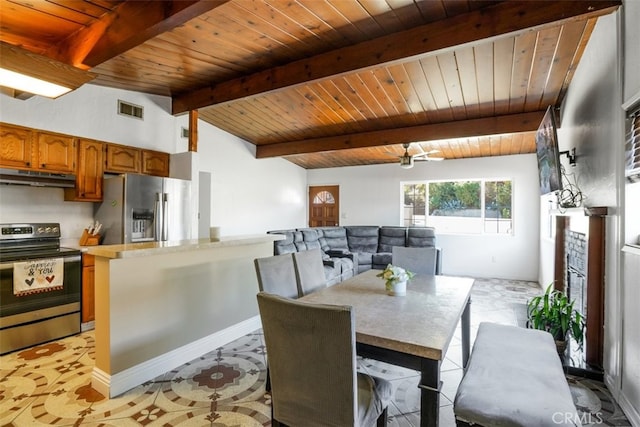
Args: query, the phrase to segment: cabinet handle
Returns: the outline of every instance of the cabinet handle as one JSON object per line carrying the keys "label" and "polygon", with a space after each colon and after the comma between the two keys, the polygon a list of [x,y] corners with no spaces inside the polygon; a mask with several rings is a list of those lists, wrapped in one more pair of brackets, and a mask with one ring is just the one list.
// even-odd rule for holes
{"label": "cabinet handle", "polygon": [[30,162],[26,162],[26,166],[30,167],[31,165],[31,163]]}
{"label": "cabinet handle", "polygon": [[42,168],[46,168],[46,164],[42,164],[41,166]]}

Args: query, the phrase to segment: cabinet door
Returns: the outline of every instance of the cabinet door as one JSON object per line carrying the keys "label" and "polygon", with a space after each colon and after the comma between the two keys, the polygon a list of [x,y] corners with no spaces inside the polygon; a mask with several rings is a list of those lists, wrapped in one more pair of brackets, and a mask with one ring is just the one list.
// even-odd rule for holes
{"label": "cabinet door", "polygon": [[20,127],[4,124],[0,124],[0,165],[18,169],[29,169],[32,165],[32,134],[31,130]]}
{"label": "cabinet door", "polygon": [[75,159],[76,155],[74,138],[70,136],[43,132],[37,132],[37,142],[38,146],[36,163],[34,168],[51,172],[64,173],[75,173]]}
{"label": "cabinet door", "polygon": [[150,150],[142,150],[142,173],[152,175],[165,177],[169,177],[169,161],[170,157],[168,153],[161,152]]}
{"label": "cabinet door", "polygon": [[95,320],[95,257],[92,255],[83,254],[82,259],[83,268],[82,269],[82,295],[81,322],[86,323]]}
{"label": "cabinet door", "polygon": [[106,161],[105,172],[124,173],[140,173],[141,154],[140,149],[114,144],[107,144],[106,149]]}
{"label": "cabinet door", "polygon": [[78,139],[78,164],[76,178],[76,185],[75,189],[65,189],[65,200],[86,201],[102,201],[102,197],[104,166],[104,145],[102,142],[83,139]]}

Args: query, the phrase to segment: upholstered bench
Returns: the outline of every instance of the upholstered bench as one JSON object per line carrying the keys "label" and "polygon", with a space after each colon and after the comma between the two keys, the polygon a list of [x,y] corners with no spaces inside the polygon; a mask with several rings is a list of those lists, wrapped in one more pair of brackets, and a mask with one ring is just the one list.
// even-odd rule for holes
{"label": "upholstered bench", "polygon": [[528,426],[581,425],[553,338],[547,332],[485,322],[480,324],[467,369],[458,388],[454,403],[454,412],[458,426],[478,425],[487,427],[496,426]]}

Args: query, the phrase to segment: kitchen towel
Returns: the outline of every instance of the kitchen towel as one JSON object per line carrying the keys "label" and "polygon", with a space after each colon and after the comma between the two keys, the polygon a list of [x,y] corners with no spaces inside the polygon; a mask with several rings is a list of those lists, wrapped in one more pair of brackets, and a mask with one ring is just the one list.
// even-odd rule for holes
{"label": "kitchen towel", "polygon": [[41,259],[23,262],[14,263],[13,285],[13,293],[17,296],[22,296],[37,293],[63,289],[64,267],[64,262],[63,258],[51,258],[49,259]]}

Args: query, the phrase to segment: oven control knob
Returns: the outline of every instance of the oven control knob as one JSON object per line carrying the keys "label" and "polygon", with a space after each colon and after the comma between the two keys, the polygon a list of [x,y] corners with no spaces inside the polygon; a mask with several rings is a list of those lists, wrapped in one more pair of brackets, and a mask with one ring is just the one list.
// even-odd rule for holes
{"label": "oven control knob", "polygon": [[37,230],[37,234],[41,234],[44,233],[45,229],[43,227],[39,227]]}
{"label": "oven control knob", "polygon": [[52,230],[52,232],[57,233],[58,233],[59,229],[58,227],[53,227]]}
{"label": "oven control knob", "polygon": [[46,227],[45,231],[47,232],[45,233],[50,233],[51,231],[51,227]]}

